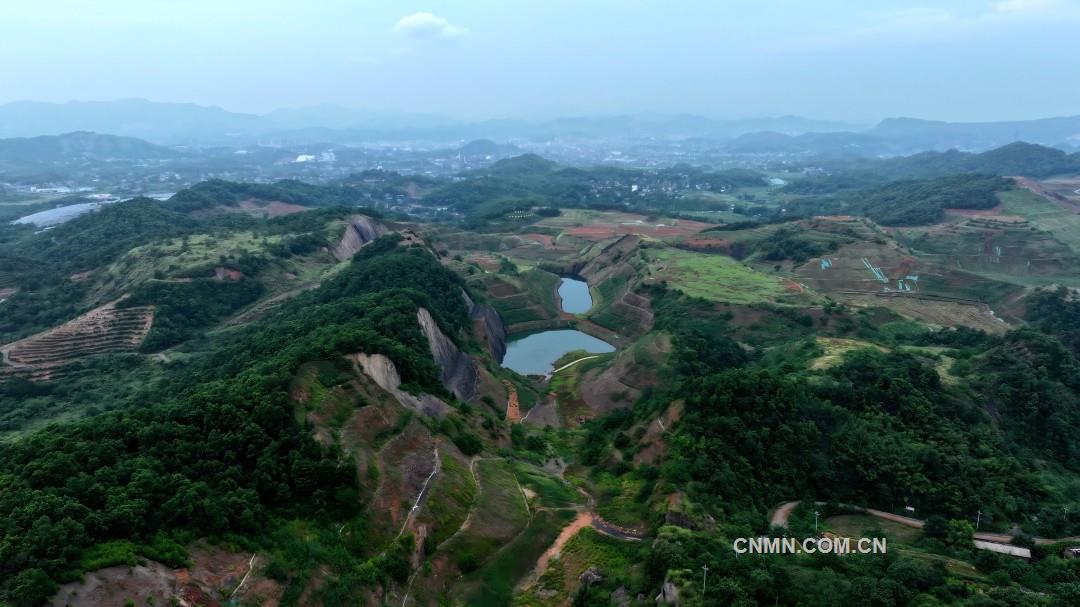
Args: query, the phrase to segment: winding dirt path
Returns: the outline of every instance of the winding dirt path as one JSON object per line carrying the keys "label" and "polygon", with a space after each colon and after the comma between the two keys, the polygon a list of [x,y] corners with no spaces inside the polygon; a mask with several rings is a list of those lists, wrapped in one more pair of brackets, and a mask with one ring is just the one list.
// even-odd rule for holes
{"label": "winding dirt path", "polygon": [[407,514],[400,530],[395,539],[400,538],[407,528],[409,523],[413,516],[420,507],[421,502],[431,482],[439,471],[441,462],[439,456],[437,446],[434,450],[434,466],[432,471],[427,478],[421,488],[413,505]]}
{"label": "winding dirt path", "polygon": [[572,537],[584,528],[593,525],[594,515],[587,511],[582,511],[561,531],[550,547],[541,554],[529,575],[518,584],[518,589],[522,590],[533,586],[547,570],[551,560],[559,556],[562,550]]}
{"label": "winding dirt path", "polygon": [[547,374],[549,378],[550,377],[559,372],[579,363],[584,361],[601,357],[603,355],[592,355],[583,357],[566,364],[558,368],[553,370]]}

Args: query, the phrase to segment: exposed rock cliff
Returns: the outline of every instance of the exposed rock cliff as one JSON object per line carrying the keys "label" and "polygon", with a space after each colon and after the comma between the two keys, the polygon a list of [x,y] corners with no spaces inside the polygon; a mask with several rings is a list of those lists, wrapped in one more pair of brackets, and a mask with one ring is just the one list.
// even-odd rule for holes
{"label": "exposed rock cliff", "polygon": [[332,252],[334,256],[338,261],[350,258],[364,245],[391,231],[387,227],[373,218],[363,215],[353,215],[348,218],[345,231],[341,239]]}
{"label": "exposed rock cliff", "polygon": [[435,396],[427,394],[415,396],[400,389],[400,376],[393,362],[383,354],[370,354],[359,353],[352,355],[352,358],[376,384],[389,393],[402,405],[414,411],[433,417],[443,417],[450,406]]}
{"label": "exposed rock cliff", "polygon": [[469,315],[474,322],[474,326],[482,342],[486,345],[489,352],[496,361],[501,363],[506,353],[507,332],[505,326],[496,310],[488,304],[476,304],[465,291],[461,291],[466,304]]}
{"label": "exposed rock cliff", "polygon": [[476,395],[478,379],[478,373],[474,363],[471,358],[460,350],[440,329],[429,311],[424,308],[420,308],[417,315],[420,326],[428,341],[433,358],[442,370],[441,379],[443,385],[459,399],[464,402],[470,400]]}

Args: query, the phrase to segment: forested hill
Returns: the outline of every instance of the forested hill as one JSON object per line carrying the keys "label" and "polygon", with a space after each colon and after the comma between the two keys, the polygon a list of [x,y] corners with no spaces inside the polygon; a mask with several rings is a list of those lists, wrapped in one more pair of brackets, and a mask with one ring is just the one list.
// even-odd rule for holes
{"label": "forested hill", "polygon": [[140,139],[82,131],[65,134],[23,138],[0,139],[0,166],[47,167],[51,164],[78,161],[140,161],[177,158],[180,154],[169,148],[152,144]]}
{"label": "forested hill", "polygon": [[823,165],[837,170],[870,172],[878,178],[926,178],[965,173],[975,173],[1011,176],[1043,177],[1080,172],[1080,153],[1068,154],[1060,149],[1018,141],[980,153],[974,153],[951,150],[942,152],[930,151],[912,155],[883,159],[864,159],[822,160]]}
{"label": "forested hill", "polygon": [[[144,405],[127,411],[103,414],[88,421],[53,427],[0,447],[0,569],[0,604],[36,605],[55,592],[57,584],[77,577],[85,550],[102,542],[130,542],[143,554],[172,565],[184,563],[184,538],[229,534],[263,542],[282,520],[293,518],[362,525],[355,467],[339,453],[318,444],[296,418],[288,394],[290,380],[300,364],[358,352],[386,354],[398,367],[405,383],[441,392],[438,373],[416,319],[419,306],[427,307],[449,332],[466,324],[461,281],[421,248],[404,249],[391,236],[364,249],[340,275],[257,324],[224,339],[211,357],[192,363],[156,391],[143,395]],[[395,565],[382,558],[367,565],[373,584]]]}

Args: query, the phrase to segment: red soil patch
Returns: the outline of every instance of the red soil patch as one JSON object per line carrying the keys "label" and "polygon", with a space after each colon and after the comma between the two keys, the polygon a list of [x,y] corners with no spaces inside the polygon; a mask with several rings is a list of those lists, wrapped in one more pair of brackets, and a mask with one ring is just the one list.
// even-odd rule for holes
{"label": "red soil patch", "polygon": [[520,405],[517,391],[515,387],[511,382],[504,380],[503,382],[506,387],[508,395],[506,414],[506,418],[509,423],[518,423],[521,418]]}
{"label": "red soil patch", "polygon": [[594,515],[590,512],[580,512],[574,520],[564,527],[551,546],[539,557],[532,573],[520,584],[519,588],[526,589],[534,585],[546,571],[551,560],[559,556],[567,543],[581,530],[592,525],[594,521]]}
{"label": "red soil patch", "polygon": [[784,284],[787,291],[801,294],[804,292],[804,288],[799,283],[787,278],[783,278]]}
{"label": "red soil patch", "polygon": [[93,270],[88,270],[87,271],[79,272],[72,275],[68,278],[74,282],[81,282],[87,279],[93,272]]}

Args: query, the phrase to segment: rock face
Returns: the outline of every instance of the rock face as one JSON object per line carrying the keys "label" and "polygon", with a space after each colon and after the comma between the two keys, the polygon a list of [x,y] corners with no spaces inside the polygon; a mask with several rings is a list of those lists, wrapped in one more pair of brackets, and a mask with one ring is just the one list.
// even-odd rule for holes
{"label": "rock face", "polygon": [[663,585],[660,592],[656,598],[655,602],[659,605],[680,605],[678,588],[673,583],[666,581]]}
{"label": "rock face", "polygon": [[597,567],[589,567],[579,576],[579,580],[586,586],[601,582],[603,581],[604,577]]}
{"label": "rock face", "polygon": [[478,379],[478,372],[472,359],[458,348],[440,329],[429,311],[424,308],[420,308],[417,315],[420,326],[428,341],[432,355],[442,371],[441,376],[442,383],[446,389],[453,393],[458,400],[465,402],[470,400],[476,395]]}
{"label": "rock face", "polygon": [[358,353],[351,357],[377,385],[389,393],[401,404],[411,410],[431,417],[442,418],[450,406],[435,396],[427,394],[415,396],[400,389],[400,376],[393,362],[383,354],[370,354]]}
{"label": "rock face", "polygon": [[657,595],[657,605],[678,605],[678,590],[672,582],[664,582],[664,585],[660,586],[660,594]]}
{"label": "rock face", "polygon": [[498,362],[502,362],[506,352],[507,331],[501,318],[495,309],[487,304],[476,304],[465,291],[461,291],[466,304],[469,315],[477,329],[491,356]]}
{"label": "rock face", "polygon": [[364,215],[353,215],[348,218],[345,231],[340,241],[333,251],[334,257],[339,261],[351,258],[361,247],[383,235],[387,234],[390,230],[385,226],[372,218]]}

